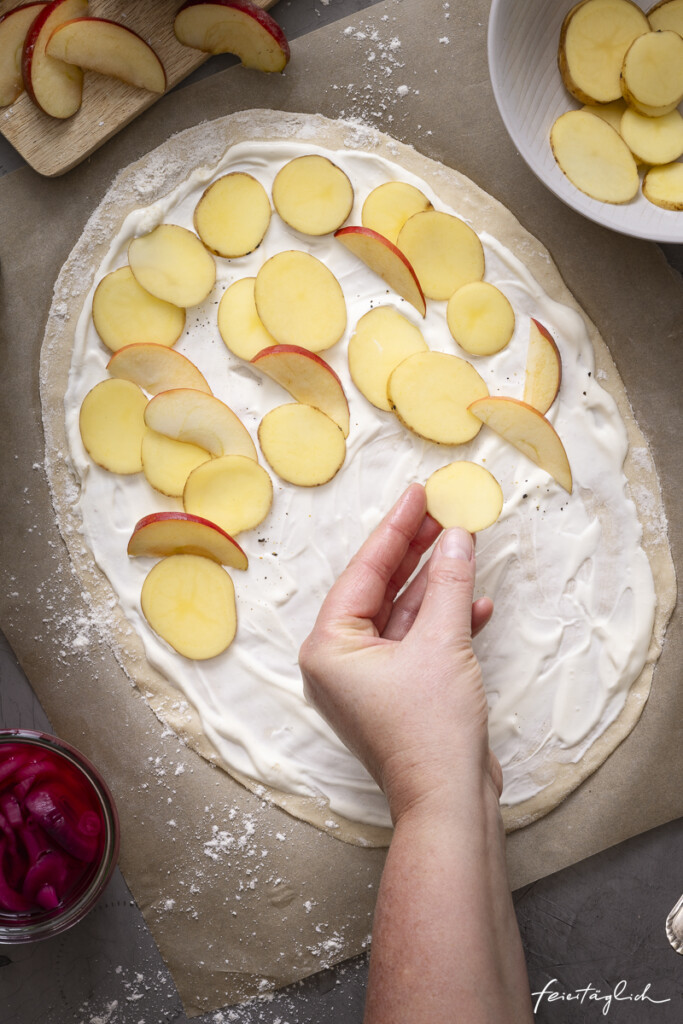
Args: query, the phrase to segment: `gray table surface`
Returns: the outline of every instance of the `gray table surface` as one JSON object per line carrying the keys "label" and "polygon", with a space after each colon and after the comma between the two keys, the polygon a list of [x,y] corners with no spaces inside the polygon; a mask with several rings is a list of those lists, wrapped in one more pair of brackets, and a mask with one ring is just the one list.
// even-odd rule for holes
{"label": "gray table surface", "polygon": [[[549,1024],[581,1024],[606,1018],[616,1024],[679,1024],[683,1019],[683,959],[670,948],[664,930],[665,916],[683,891],[683,819],[637,837],[514,893],[515,904],[526,953],[537,1021]],[[62,936],[34,946],[0,946],[0,1024],[184,1024],[188,1021],[171,977],[118,869],[98,905],[84,921]],[[367,958],[359,957],[264,1000],[193,1019],[202,1024],[361,1024],[367,971]],[[50,725],[5,638],[0,633],[0,726],[50,730]],[[370,6],[374,0],[281,0],[275,13],[290,39],[316,28]],[[0,175],[25,165],[23,159],[0,137]],[[177,88],[223,69],[232,61],[229,57],[214,57]],[[683,246],[664,246],[665,255],[673,266],[683,272]]]}

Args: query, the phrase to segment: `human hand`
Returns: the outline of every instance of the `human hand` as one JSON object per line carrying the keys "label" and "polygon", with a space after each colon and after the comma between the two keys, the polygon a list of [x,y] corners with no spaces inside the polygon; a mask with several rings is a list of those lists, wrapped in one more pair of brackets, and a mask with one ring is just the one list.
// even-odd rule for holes
{"label": "human hand", "polygon": [[410,807],[435,795],[440,801],[457,788],[463,778],[483,774],[500,795],[502,784],[500,766],[488,747],[487,704],[480,668],[471,646],[471,639],[488,621],[494,608],[488,597],[472,602],[475,573],[474,546],[470,534],[455,528],[443,533],[428,561],[402,592],[422,557],[438,536],[441,528],[427,514],[424,488],[417,484],[410,487],[349,564],[326,597],[313,630],[301,648],[300,662],[307,698],[369,770],[387,796],[394,822]]}

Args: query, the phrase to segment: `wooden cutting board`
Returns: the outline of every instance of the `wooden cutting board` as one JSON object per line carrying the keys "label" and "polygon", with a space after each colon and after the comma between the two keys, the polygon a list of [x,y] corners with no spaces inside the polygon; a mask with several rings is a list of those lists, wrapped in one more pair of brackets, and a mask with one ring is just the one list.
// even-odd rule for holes
{"label": "wooden cutting board", "polygon": [[[132,87],[115,79],[90,72],[85,72],[82,106],[73,117],[63,120],[53,118],[39,110],[24,92],[12,106],[0,109],[0,131],[33,169],[45,176],[58,176],[74,167],[142,112],[158,100],[160,95]],[[137,32],[153,47],[163,64],[167,75],[167,92],[208,59],[209,54],[179,44],[173,32],[173,19],[182,3],[170,0],[90,0],[90,15],[118,21]],[[0,15],[20,5],[24,0],[0,0]],[[253,0],[260,7],[269,10],[278,0]]]}

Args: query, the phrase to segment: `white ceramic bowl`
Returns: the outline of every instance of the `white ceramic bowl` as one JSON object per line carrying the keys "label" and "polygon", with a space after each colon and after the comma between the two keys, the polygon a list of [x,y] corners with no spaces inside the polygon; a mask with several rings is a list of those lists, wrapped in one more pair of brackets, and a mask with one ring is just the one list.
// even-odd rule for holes
{"label": "white ceramic bowl", "polygon": [[[667,211],[652,204],[640,194],[628,204],[618,205],[599,202],[585,195],[572,185],[557,165],[550,148],[549,133],[554,120],[564,112],[581,106],[565,89],[558,70],[557,53],[560,30],[564,18],[574,0],[492,0],[488,29],[488,48],[489,70],[495,97],[503,121],[515,145],[530,168],[545,185],[566,204],[595,222],[627,235],[668,243],[683,243],[683,211]],[[644,11],[653,5],[656,0],[636,0]]]}

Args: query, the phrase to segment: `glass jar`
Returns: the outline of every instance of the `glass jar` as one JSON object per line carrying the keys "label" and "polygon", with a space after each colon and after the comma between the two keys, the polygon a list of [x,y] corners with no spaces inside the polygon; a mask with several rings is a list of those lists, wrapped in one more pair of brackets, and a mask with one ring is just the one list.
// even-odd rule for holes
{"label": "glass jar", "polygon": [[25,943],[59,934],[83,918],[95,904],[107,884],[116,865],[119,848],[119,821],[112,795],[97,769],[76,748],[52,735],[21,729],[0,730],[0,944]]}

